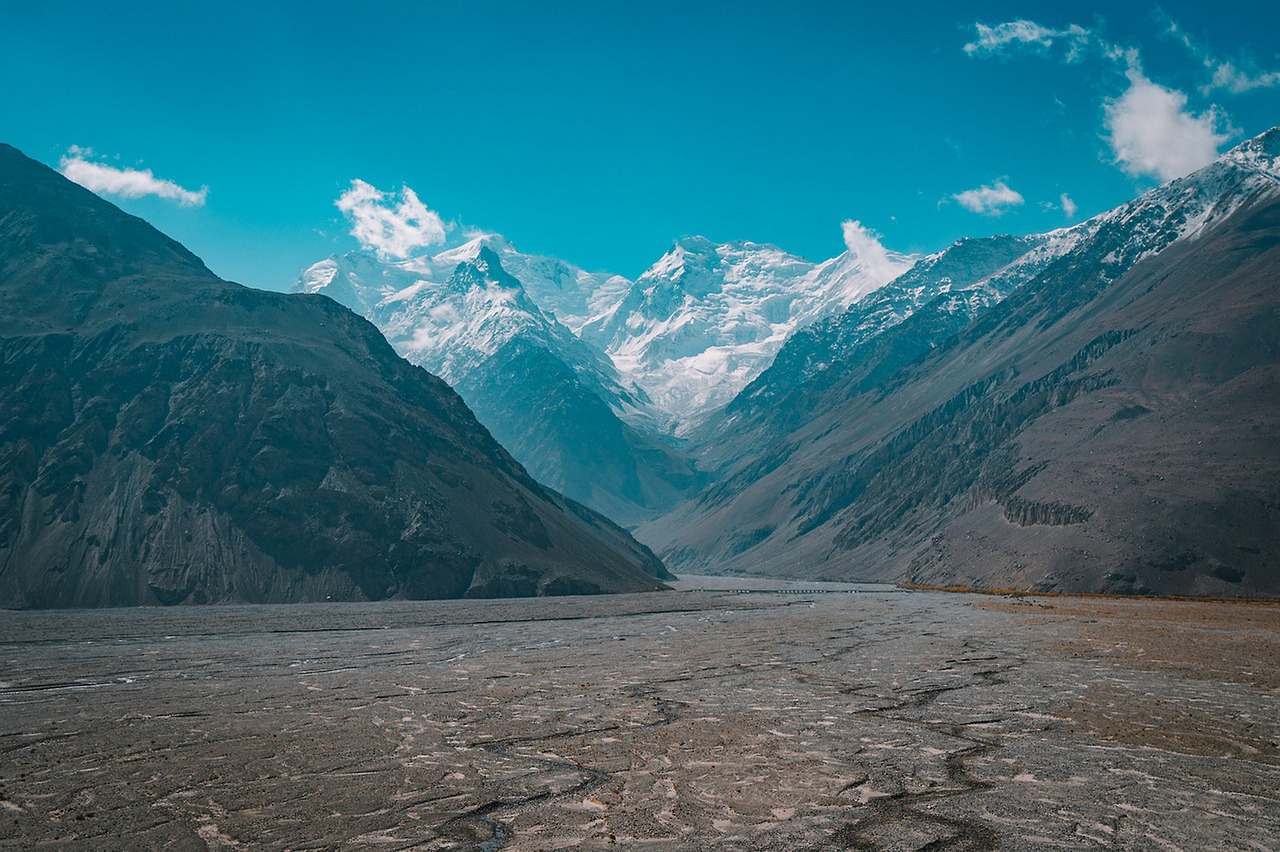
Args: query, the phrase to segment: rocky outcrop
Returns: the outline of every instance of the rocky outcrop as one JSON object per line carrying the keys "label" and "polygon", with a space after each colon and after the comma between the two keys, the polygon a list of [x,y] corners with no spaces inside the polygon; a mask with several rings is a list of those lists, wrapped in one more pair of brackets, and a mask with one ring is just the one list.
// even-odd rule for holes
{"label": "rocky outcrop", "polygon": [[657,589],[666,570],[650,552],[605,518],[539,485],[497,444],[444,382],[399,358],[374,327],[326,297],[264,293],[219,280],[180,245],[9,147],[0,147],[0,605],[40,607],[589,593]]}

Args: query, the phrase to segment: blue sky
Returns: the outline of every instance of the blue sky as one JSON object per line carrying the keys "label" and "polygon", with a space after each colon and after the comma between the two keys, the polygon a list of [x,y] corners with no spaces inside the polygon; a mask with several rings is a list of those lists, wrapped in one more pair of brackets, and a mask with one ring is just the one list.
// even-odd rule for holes
{"label": "blue sky", "polygon": [[[360,244],[351,232],[380,203],[374,194],[344,214],[335,203],[358,180],[389,194],[373,225],[402,228],[394,244],[366,235],[366,243],[406,252],[455,223],[501,232],[521,249],[635,277],[682,235],[770,242],[816,261],[843,251],[840,222],[858,219],[892,249],[930,252],[966,235],[1049,230],[1103,211],[1280,120],[1280,18],[1272,3],[1078,3],[1057,3],[653,2],[638,4],[500,2],[112,3],[0,0],[0,139],[55,167],[60,166],[187,245],[224,277],[269,289],[286,289],[305,265]],[[410,187],[423,207],[403,204],[402,187]]]}

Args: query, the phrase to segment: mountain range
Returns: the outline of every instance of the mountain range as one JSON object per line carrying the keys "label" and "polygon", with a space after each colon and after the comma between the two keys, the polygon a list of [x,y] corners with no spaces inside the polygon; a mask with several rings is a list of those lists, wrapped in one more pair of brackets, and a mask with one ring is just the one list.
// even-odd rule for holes
{"label": "mountain range", "polygon": [[500,235],[470,232],[432,255],[396,260],[359,250],[309,266],[288,296],[220,281],[188,250],[7,146],[0,155],[0,606],[43,606],[553,594],[655,589],[676,570],[1045,591],[1280,596],[1280,128],[1239,145],[1208,166],[1078,225],[1043,234],[967,238],[925,258],[889,253],[846,222],[847,253],[817,264],[765,244],[683,238],[635,281],[520,252]]}
{"label": "mountain range", "polygon": [[[900,256],[864,242],[825,263],[812,263],[771,245],[683,238],[635,281],[521,253],[492,234],[420,259],[391,263],[363,252],[330,259],[306,270],[296,289],[332,294],[374,321],[405,356],[447,377],[519,459],[549,482],[630,526],[678,570],[1087,591],[1249,594],[1275,587],[1279,572],[1275,489],[1256,472],[1274,469],[1275,408],[1264,388],[1275,358],[1267,323],[1275,304],[1266,210],[1276,192],[1276,130],[1234,148],[1208,167],[1077,225],[1044,234],[965,239],[929,257]],[[1222,382],[1263,382],[1200,420],[1196,394],[1227,391],[1195,385],[1206,339],[1242,372],[1215,374]],[[1240,511],[1252,518],[1248,540],[1236,541],[1211,519]],[[495,285],[503,292],[507,334],[476,318],[493,314]],[[525,350],[519,367],[503,347]]]}
{"label": "mountain range", "polygon": [[[433,256],[389,263],[361,250],[308,267],[295,290],[332,297],[373,321],[402,356],[450,382],[495,437],[539,480],[623,523],[636,524],[678,504],[701,481],[643,390],[622,377],[608,356],[535,303],[532,292],[559,309],[579,328],[602,295],[622,282],[614,276],[593,277],[563,263],[520,254],[500,237],[485,234]],[[508,268],[522,272],[524,281],[507,272]]]}
{"label": "mountain range", "polygon": [[747,242],[716,244],[702,237],[682,238],[635,282],[607,273],[589,273],[564,261],[524,254],[499,235],[465,232],[464,241],[431,255],[391,261],[365,249],[325,259],[304,270],[293,291],[327,295],[375,323],[402,356],[449,381],[496,438],[538,479],[630,527],[656,519],[708,483],[692,461],[684,435],[764,371],[792,332],[842,309],[912,265],[916,258],[886,251],[869,260],[853,249],[817,265],[770,245]]}
{"label": "mountain range", "polygon": [[375,327],[328,298],[263,292],[220,280],[180,244],[12,148],[0,145],[0,607],[39,607],[568,594],[660,589],[667,572],[653,554],[604,517],[538,483],[497,443],[444,381],[399,358]]}
{"label": "mountain range", "polygon": [[691,437],[695,457],[715,482],[694,499],[639,532],[677,569],[1055,591],[1237,595],[1280,595],[1280,183],[1280,129],[1237,146],[1211,165],[1070,229],[1041,236],[960,241],[841,313],[793,335],[767,371]]}

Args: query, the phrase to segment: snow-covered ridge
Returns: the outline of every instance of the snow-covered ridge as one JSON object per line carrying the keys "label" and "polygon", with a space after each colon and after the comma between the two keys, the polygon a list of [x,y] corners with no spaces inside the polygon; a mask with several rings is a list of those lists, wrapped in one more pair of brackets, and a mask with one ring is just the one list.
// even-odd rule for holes
{"label": "snow-covered ridge", "polygon": [[[506,272],[499,253],[516,254],[507,242],[496,235],[483,235],[437,254],[400,261],[384,261],[367,251],[357,251],[322,261],[304,270],[294,289],[299,292],[322,293],[350,307],[376,324],[399,354],[459,388],[486,370],[486,362],[513,342],[545,350],[571,369],[583,385],[599,395],[622,418],[649,429],[664,429],[665,419],[654,410],[642,393],[623,379],[605,353],[581,340],[573,331],[536,303],[520,279]],[[576,277],[574,268],[556,261],[549,268]],[[527,258],[528,267],[547,259]],[[528,277],[545,288],[550,282]]]}
{"label": "snow-covered ridge", "polygon": [[500,234],[471,232],[462,242],[436,253],[399,260],[380,259],[371,251],[354,251],[319,262],[304,270],[294,288],[295,292],[324,293],[363,314],[379,303],[419,281],[442,283],[448,280],[460,263],[475,262],[483,248],[493,253],[504,271],[516,279],[535,305],[576,334],[586,322],[608,309],[631,282],[622,277],[606,273],[591,273],[559,259],[521,253]]}
{"label": "snow-covered ridge", "polygon": [[[1280,192],[1280,127],[1231,149],[1213,163],[1185,177],[1163,184],[1120,206],[1074,226],[1024,238],[1032,247],[1024,254],[996,272],[965,288],[996,302],[1059,260],[1076,263],[1097,262],[1102,276],[1113,281],[1143,259],[1155,255],[1179,241],[1194,238],[1263,195]],[[920,263],[922,269],[937,256],[933,255]],[[895,281],[882,292],[889,293],[899,282]]]}
{"label": "snow-covered ridge", "polygon": [[1254,138],[1247,140],[1224,154],[1219,161],[1233,163],[1241,167],[1254,170],[1263,177],[1280,182],[1280,127],[1276,127]]}
{"label": "snow-covered ridge", "polygon": [[1280,127],[1235,147],[1201,170],[1155,188],[1129,202],[1076,225],[1043,234],[1024,237],[1002,236],[961,240],[941,252],[924,257],[906,273],[854,302],[847,310],[810,325],[777,354],[767,373],[746,388],[740,400],[744,409],[766,406],[789,387],[797,386],[825,372],[861,344],[897,326],[928,304],[964,319],[978,315],[1039,275],[1053,275],[1057,264],[1089,269],[1102,285],[1116,280],[1139,262],[1183,240],[1193,239],[1259,197],[1280,192]]}
{"label": "snow-covered ridge", "polygon": [[[510,340],[521,336],[554,351],[610,389],[612,407],[629,422],[660,423],[662,431],[674,432],[725,403],[763,371],[794,330],[838,311],[884,283],[885,270],[908,270],[916,258],[889,252],[874,271],[864,270],[862,260],[853,250],[818,265],[771,245],[743,241],[718,245],[700,236],[680,240],[635,282],[609,273],[591,273],[557,259],[523,254],[498,234],[472,234],[467,240],[436,253],[392,262],[361,250],[320,262],[303,271],[294,291],[327,294],[376,323],[401,354],[455,384]],[[464,272],[476,264],[496,270],[489,277]]]}
{"label": "snow-covered ridge", "polygon": [[[388,263],[361,251],[323,261],[305,270],[295,289],[326,293],[376,322],[405,355],[450,379],[521,334],[559,352],[578,369],[602,376],[630,402],[610,404],[630,417],[663,422],[668,432],[687,429],[730,400],[768,368],[788,339],[807,326],[842,325],[842,340],[860,339],[899,324],[919,308],[943,294],[974,311],[989,307],[1058,263],[1097,264],[1101,278],[1113,280],[1141,260],[1200,233],[1261,194],[1280,191],[1280,127],[1233,148],[1203,170],[1151,190],[1135,200],[1072,227],[1013,239],[1024,251],[993,272],[981,252],[1013,250],[1010,242],[986,249],[966,241],[923,259],[875,249],[869,261],[852,250],[817,264],[771,245],[742,241],[719,244],[698,236],[682,239],[635,281],[606,273],[592,273],[558,259],[524,254],[499,235],[476,233],[436,254]],[[514,284],[472,281],[456,293],[448,288],[461,264],[475,264],[484,251]],[[930,272],[945,257],[960,257],[957,248],[979,252],[980,277],[957,266],[954,275]],[[821,370],[821,357],[809,366]]]}
{"label": "snow-covered ridge", "polygon": [[1140,260],[1158,253],[1179,240],[1192,239],[1263,196],[1280,192],[1280,127],[1235,146],[1205,168],[1151,190],[1133,201],[1094,218],[1099,226],[1122,230],[1128,235],[1127,243],[1105,259],[1121,272]]}
{"label": "snow-covered ridge", "polygon": [[[771,245],[741,241],[718,245],[700,236],[681,240],[635,282],[612,310],[587,324],[581,330],[582,337],[604,348],[624,375],[631,377],[660,409],[670,414],[682,432],[727,402],[766,368],[794,330],[842,310],[859,297],[885,283],[884,270],[865,271],[860,257],[851,250],[818,265]],[[916,258],[889,252],[890,275],[908,270]]]}

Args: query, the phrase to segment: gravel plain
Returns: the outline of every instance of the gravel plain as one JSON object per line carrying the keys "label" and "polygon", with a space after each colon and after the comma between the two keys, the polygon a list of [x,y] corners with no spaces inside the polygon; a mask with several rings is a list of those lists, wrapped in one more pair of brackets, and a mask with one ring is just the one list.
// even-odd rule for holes
{"label": "gravel plain", "polygon": [[1099,598],[1019,598],[897,590],[887,587],[688,577],[671,593],[546,599],[24,612],[0,612],[0,848],[315,848],[537,850],[569,848],[738,849],[1280,849],[1280,605]]}

